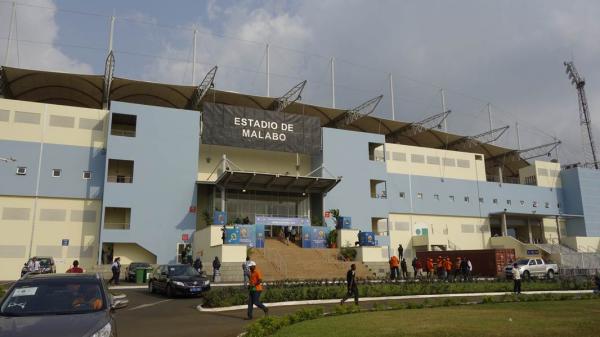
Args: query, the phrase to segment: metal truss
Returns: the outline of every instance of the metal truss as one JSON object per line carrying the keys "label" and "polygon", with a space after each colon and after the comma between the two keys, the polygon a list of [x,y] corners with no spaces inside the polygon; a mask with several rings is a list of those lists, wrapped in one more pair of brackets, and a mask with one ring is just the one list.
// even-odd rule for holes
{"label": "metal truss", "polygon": [[506,126],[498,128],[472,136],[467,136],[459,139],[448,144],[446,148],[454,148],[458,147],[467,148],[471,148],[476,147],[482,144],[487,144],[493,142],[497,140],[504,135],[509,128],[509,126]]}
{"label": "metal truss", "polygon": [[105,65],[103,83],[103,87],[102,108],[108,108],[110,101],[110,91],[114,73],[115,62],[115,58],[112,49],[106,58]]}
{"label": "metal truss", "polygon": [[207,94],[208,90],[214,87],[214,81],[218,67],[219,66],[215,66],[211,69],[210,69],[204,78],[195,90],[188,104],[188,109],[197,110],[201,110],[201,104],[203,97]]}
{"label": "metal truss", "polygon": [[346,111],[346,112],[335,118],[326,124],[325,127],[335,127],[339,128],[347,126],[352,124],[352,123],[373,113],[377,106],[383,98],[383,95],[381,95],[369,100],[354,108]]}
{"label": "metal truss", "polygon": [[440,128],[444,121],[449,115],[451,113],[451,109],[446,111],[432,116],[418,122],[412,123],[401,128],[387,135],[390,142],[394,142],[399,140],[399,138],[403,136],[408,137],[412,137],[435,128]]}
{"label": "metal truss", "polygon": [[301,99],[301,95],[304,88],[308,80],[304,80],[296,85],[282,96],[276,99],[271,106],[271,110],[278,111],[283,111],[286,107],[295,102]]}

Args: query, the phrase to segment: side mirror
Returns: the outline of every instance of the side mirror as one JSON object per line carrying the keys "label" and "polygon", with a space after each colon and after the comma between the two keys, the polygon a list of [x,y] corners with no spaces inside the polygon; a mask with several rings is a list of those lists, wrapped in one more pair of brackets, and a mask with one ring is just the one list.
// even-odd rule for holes
{"label": "side mirror", "polygon": [[120,295],[116,295],[112,296],[112,298],[111,309],[115,310],[124,308],[128,306],[129,302],[128,297],[124,294],[118,294]]}

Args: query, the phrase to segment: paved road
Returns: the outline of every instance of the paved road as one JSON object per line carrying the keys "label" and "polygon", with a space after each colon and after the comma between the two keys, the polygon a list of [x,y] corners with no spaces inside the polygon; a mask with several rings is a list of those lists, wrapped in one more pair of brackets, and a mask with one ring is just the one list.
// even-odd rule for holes
{"label": "paved road", "polygon": [[[215,313],[201,313],[195,308],[202,301],[197,298],[181,298],[169,299],[161,295],[151,294],[145,289],[133,289],[129,290],[118,290],[114,293],[125,293],[129,299],[129,306],[116,312],[118,337],[165,337],[212,336],[216,337],[235,336],[244,331],[244,327],[251,322],[244,320],[246,314],[245,310]],[[270,315],[282,315],[299,310],[298,305],[288,307],[275,307],[270,309]],[[263,314],[260,309],[255,309],[255,318],[261,318]],[[362,304],[367,308],[372,307],[373,302]],[[332,305],[316,305],[320,307],[329,307]]]}

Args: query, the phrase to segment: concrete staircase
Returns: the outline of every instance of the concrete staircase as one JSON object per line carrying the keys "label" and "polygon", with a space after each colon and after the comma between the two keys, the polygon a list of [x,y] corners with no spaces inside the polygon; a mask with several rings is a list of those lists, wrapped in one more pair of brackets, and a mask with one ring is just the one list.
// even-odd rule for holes
{"label": "concrete staircase", "polygon": [[390,277],[390,267],[389,263],[385,262],[366,262],[364,264],[367,269],[368,269],[370,277],[383,278]]}
{"label": "concrete staircase", "polygon": [[367,267],[360,262],[350,262],[338,260],[338,249],[303,249],[294,244],[287,245],[275,239],[266,239],[264,249],[254,249],[251,259],[256,262],[263,275],[264,281],[315,279],[345,279],[346,273],[352,263],[356,264],[358,277],[364,278],[368,276],[373,276]]}

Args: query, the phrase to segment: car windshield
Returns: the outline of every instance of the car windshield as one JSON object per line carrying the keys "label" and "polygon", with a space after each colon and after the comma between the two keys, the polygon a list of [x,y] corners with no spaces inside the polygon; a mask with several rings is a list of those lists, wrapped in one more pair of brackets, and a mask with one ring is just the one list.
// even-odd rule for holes
{"label": "car windshield", "polygon": [[195,270],[195,269],[188,265],[176,265],[174,266],[168,266],[169,274],[171,276],[196,276],[200,274]]}
{"label": "car windshield", "polygon": [[0,308],[0,315],[5,316],[57,315],[66,314],[79,314],[100,311],[106,308],[102,289],[99,283],[93,280],[55,279],[42,279],[23,282],[16,285],[6,296]]}
{"label": "car windshield", "polygon": [[[44,258],[36,257],[36,259],[39,263],[41,268],[46,268],[50,267],[51,263],[51,259],[49,258]],[[28,262],[28,263],[32,261],[31,258]]]}
{"label": "car windshield", "polygon": [[518,260],[514,263],[517,263],[517,265],[526,265],[530,262],[529,261],[528,259],[520,259],[522,260]]}

